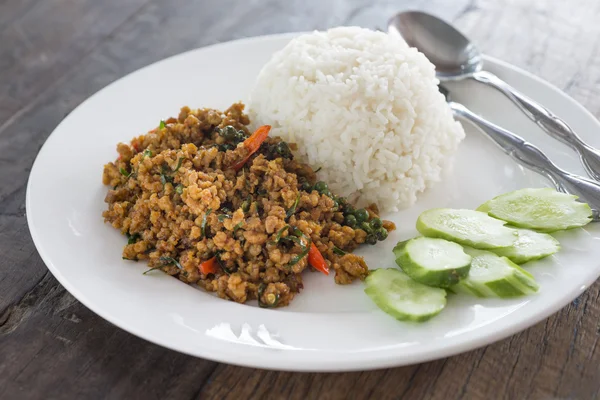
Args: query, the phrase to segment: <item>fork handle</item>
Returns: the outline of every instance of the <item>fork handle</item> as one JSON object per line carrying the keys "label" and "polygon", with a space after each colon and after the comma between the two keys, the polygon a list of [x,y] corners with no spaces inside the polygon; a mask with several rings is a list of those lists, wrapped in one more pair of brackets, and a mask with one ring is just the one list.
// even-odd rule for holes
{"label": "fork handle", "polygon": [[517,135],[498,126],[486,120],[459,103],[448,102],[455,116],[468,121],[481,130],[511,157],[520,164],[548,178],[558,191],[575,195],[588,204],[594,209],[594,221],[599,219],[598,211],[600,207],[600,184],[589,179],[567,172],[556,165],[538,148]]}
{"label": "fork handle", "polygon": [[600,181],[600,151],[592,147],[586,143],[570,128],[568,124],[545,107],[526,96],[490,72],[484,71],[480,71],[473,74],[472,78],[493,87],[501,92],[522,110],[524,114],[533,121],[549,135],[569,146],[577,152],[588,175],[595,180]]}

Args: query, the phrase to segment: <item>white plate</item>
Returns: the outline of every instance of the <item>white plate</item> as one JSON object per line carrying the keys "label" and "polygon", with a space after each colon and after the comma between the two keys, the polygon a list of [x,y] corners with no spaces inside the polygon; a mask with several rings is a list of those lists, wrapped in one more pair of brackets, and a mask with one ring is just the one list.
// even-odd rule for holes
{"label": "white plate", "polygon": [[[532,325],[560,309],[584,291],[600,274],[600,225],[557,235],[564,249],[557,255],[528,267],[541,285],[540,294],[515,300],[481,299],[451,295],[446,309],[439,316],[424,324],[400,323],[378,310],[363,292],[363,285],[337,286],[332,279],[317,273],[305,273],[305,289],[287,308],[271,310],[225,301],[162,274],[142,275],[146,265],[122,261],[121,254],[124,238],[102,220],[106,188],[101,183],[102,166],[116,156],[115,145],[155,127],[160,119],[177,114],[180,106],[223,108],[238,100],[246,99],[256,74],[273,52],[283,47],[294,35],[280,35],[236,41],[188,52],[148,66],[106,87],[79,106],[54,131],[41,150],[32,169],[27,192],[27,218],[35,244],[46,265],[65,288],[90,309],[112,323],[144,339],[187,354],[233,364],[272,369],[306,371],[363,370],[416,363],[452,355],[497,341]],[[419,213],[427,208],[443,206],[473,208],[493,196],[516,188],[547,186],[545,179],[518,166],[479,133],[468,127],[467,139],[462,143],[453,171],[449,171],[445,181],[423,195],[415,207],[389,216],[399,228],[387,241],[362,252],[371,268],[395,266],[391,249],[397,241],[415,235],[414,224]],[[575,154],[547,136],[506,100],[492,90],[474,83],[465,82],[453,85],[455,97],[475,111],[538,144],[558,164],[574,172],[584,174]],[[487,68],[562,116],[587,141],[600,148],[600,124],[581,106],[554,87],[510,65],[487,58]]]}

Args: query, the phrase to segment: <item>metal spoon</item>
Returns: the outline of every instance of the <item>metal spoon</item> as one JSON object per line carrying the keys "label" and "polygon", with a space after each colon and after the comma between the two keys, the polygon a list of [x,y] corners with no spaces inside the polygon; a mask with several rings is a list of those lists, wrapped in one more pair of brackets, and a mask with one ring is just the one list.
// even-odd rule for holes
{"label": "metal spoon", "polygon": [[600,182],[600,151],[585,143],[565,122],[543,106],[521,93],[493,74],[482,70],[483,62],[481,54],[477,47],[455,28],[441,19],[427,13],[416,11],[408,11],[397,14],[388,21],[388,32],[394,34],[400,34],[409,45],[418,49],[436,66],[436,75],[441,82],[470,78],[493,87],[505,95],[523,111],[526,115],[551,136],[569,146],[577,152],[588,175],[594,179]]}
{"label": "metal spoon", "polygon": [[588,203],[593,210],[593,221],[600,221],[600,184],[591,180],[568,172],[558,167],[538,148],[517,135],[494,124],[477,115],[461,104],[451,101],[450,94],[447,88],[440,86],[440,90],[446,97],[448,104],[456,117],[472,123],[490,138],[508,155],[522,165],[544,176],[550,180],[558,191],[578,196],[580,201]]}

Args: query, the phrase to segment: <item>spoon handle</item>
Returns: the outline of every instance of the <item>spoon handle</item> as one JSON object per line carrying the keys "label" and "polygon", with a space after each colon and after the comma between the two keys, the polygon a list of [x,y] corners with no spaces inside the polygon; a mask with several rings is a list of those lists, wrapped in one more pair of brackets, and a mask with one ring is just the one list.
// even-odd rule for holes
{"label": "spoon handle", "polygon": [[582,163],[589,176],[595,180],[600,181],[600,151],[592,147],[586,143],[561,119],[546,108],[518,91],[490,72],[484,71],[479,71],[472,75],[473,79],[491,86],[497,89],[505,95],[523,111],[526,115],[546,132],[553,137],[574,149],[579,155]]}
{"label": "spoon handle", "polygon": [[[490,138],[510,156],[522,165],[548,178],[559,191],[576,195],[583,201],[588,203],[593,209],[598,210],[600,206],[600,184],[591,180],[568,172],[558,167],[538,148],[517,135],[506,130],[492,123],[477,115],[461,104],[449,101],[449,105],[453,111],[454,115],[472,123]],[[598,220],[598,212],[594,210],[594,219]]]}

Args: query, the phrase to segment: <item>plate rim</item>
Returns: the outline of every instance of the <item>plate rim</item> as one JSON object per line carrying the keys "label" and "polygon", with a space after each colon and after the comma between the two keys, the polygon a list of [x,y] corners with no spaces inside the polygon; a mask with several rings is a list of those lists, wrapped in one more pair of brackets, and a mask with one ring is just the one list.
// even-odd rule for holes
{"label": "plate rim", "polygon": [[[75,286],[55,267],[36,230],[32,208],[31,190],[34,172],[40,168],[39,161],[55,138],[54,133],[82,107],[98,95],[129,76],[167,61],[212,48],[234,44],[249,43],[273,40],[289,40],[297,36],[308,32],[291,32],[276,34],[255,36],[217,43],[193,49],[164,58],[135,70],[111,82],[89,96],[75,107],[53,130],[44,142],[33,162],[27,183],[26,194],[26,215],[28,228],[37,252],[48,269],[64,288],[87,308],[105,320],[125,331],[153,344],[191,356],[217,362],[246,367],[277,371],[320,372],[363,371],[411,365],[449,357],[468,351],[474,350],[497,342],[529,328],[559,311],[590,287],[600,275],[588,279],[575,289],[566,292],[550,306],[537,313],[534,317],[490,334],[465,342],[453,344],[441,351],[422,352],[402,359],[391,357],[370,358],[364,362],[344,363],[334,361],[320,366],[315,365],[315,361],[291,362],[281,361],[272,366],[261,365],[260,361],[243,358],[233,359],[225,354],[209,351],[208,347],[195,347],[193,352],[190,348],[179,347],[174,343],[157,340],[150,334],[135,328],[122,319],[104,311]],[[596,117],[580,103],[551,83],[521,68],[496,58],[484,55],[484,62],[509,70],[541,84],[567,100],[589,117],[600,127],[600,123]]]}

